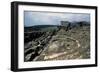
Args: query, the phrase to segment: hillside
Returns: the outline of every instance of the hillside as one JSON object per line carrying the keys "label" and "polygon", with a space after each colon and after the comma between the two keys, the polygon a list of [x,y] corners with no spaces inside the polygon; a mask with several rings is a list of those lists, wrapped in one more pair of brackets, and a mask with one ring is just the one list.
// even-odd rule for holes
{"label": "hillside", "polygon": [[90,58],[90,32],[89,28],[91,27],[88,26],[83,26],[85,27],[75,28],[70,30],[66,32],[66,31],[62,29],[60,30],[59,31],[55,36],[53,36],[48,45],[44,51],[39,57],[37,60],[39,61],[42,60],[40,61],[45,60],[64,60],[68,59],[66,60],[75,59],[86,59]]}
{"label": "hillside", "polygon": [[86,59],[90,58],[90,26],[82,26],[78,27],[72,28],[70,30],[66,31],[65,29],[61,28],[58,30],[50,32],[51,31],[43,33],[40,37],[36,39],[29,42],[25,45],[29,45],[30,46],[25,48],[27,48],[25,51],[25,61],[40,61],[55,60],[63,60],[78,59]]}

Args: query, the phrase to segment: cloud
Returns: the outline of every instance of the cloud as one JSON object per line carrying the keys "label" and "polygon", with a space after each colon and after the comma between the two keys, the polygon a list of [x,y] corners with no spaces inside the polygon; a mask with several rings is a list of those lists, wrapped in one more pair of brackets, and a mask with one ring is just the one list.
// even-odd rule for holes
{"label": "cloud", "polygon": [[64,20],[67,21],[90,21],[90,15],[88,14],[80,14],[76,13],[78,14],[74,13],[60,13],[46,12],[37,12],[25,11],[24,13],[24,17],[25,21],[24,19],[25,22],[25,26],[28,26],[41,25],[49,24],[56,25],[61,23],[59,22]]}

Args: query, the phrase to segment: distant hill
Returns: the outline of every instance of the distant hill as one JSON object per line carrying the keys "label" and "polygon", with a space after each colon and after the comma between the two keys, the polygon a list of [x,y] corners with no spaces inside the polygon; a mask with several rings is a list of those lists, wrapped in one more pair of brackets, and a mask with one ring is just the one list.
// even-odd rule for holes
{"label": "distant hill", "polygon": [[33,31],[44,31],[52,29],[57,29],[57,26],[59,25],[37,25],[29,27],[24,27],[24,32]]}
{"label": "distant hill", "polygon": [[[49,31],[53,30],[57,30],[58,28],[58,26],[61,27],[59,26],[63,26],[61,25],[33,25],[35,26],[25,27],[24,28],[24,32],[26,32],[31,31],[29,32],[34,31],[48,31],[51,30]],[[80,27],[85,26],[90,26],[90,22],[82,21],[78,22],[68,22],[64,24],[65,25],[69,24],[68,23],[70,24],[70,28]]]}

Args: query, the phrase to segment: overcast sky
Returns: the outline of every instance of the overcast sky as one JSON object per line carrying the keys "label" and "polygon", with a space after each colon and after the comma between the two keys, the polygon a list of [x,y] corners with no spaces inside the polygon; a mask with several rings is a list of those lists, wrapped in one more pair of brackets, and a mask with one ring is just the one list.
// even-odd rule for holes
{"label": "overcast sky", "polygon": [[41,25],[59,25],[60,23],[60,21],[71,21],[69,22],[76,21],[88,21],[89,23],[90,19],[90,15],[88,14],[86,14],[82,13],[84,14],[74,13],[60,13],[46,12],[39,12],[25,11],[24,14],[24,22],[25,22],[24,26],[28,26]]}

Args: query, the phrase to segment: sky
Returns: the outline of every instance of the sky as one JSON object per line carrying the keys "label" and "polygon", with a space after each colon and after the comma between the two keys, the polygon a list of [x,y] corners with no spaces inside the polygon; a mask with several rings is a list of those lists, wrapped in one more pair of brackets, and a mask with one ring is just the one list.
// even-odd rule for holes
{"label": "sky", "polygon": [[80,13],[82,14],[78,13],[65,13],[51,12],[40,12],[28,11],[24,11],[24,25],[25,27],[37,25],[60,25],[60,21],[67,21],[72,22],[76,21],[74,22],[81,21],[85,21],[90,22],[90,14]]}

